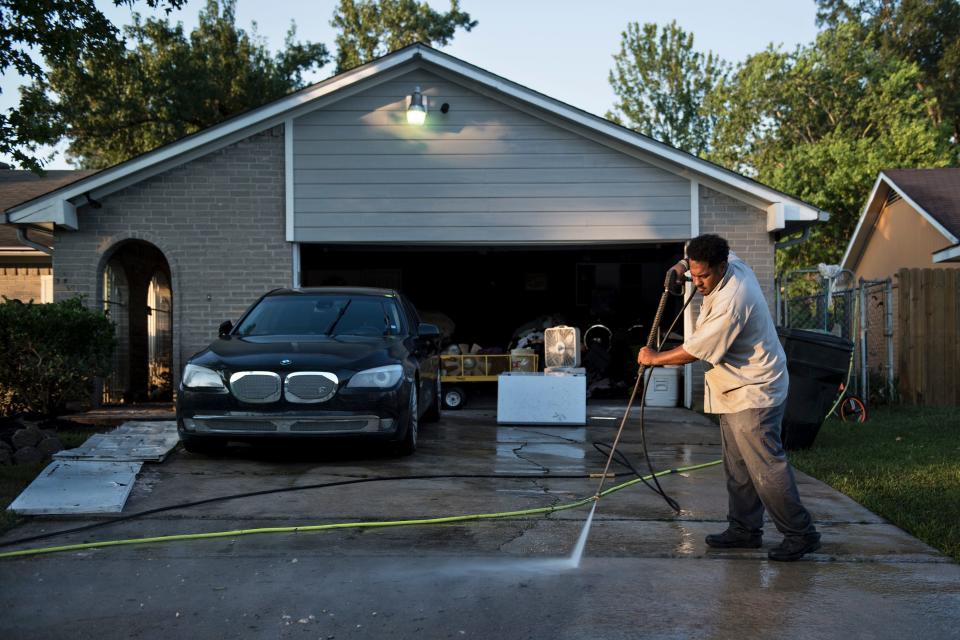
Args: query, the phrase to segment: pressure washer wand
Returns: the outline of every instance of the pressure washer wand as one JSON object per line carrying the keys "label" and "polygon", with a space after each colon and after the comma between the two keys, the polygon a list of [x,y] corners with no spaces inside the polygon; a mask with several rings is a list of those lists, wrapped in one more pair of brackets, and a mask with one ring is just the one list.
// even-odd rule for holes
{"label": "pressure washer wand", "polygon": [[[625,425],[640,385],[643,384],[644,392],[641,397],[641,404],[645,395],[646,385],[644,378],[647,365],[640,365],[637,379],[634,386],[625,412],[610,450],[610,452],[595,495],[594,500],[599,501],[602,490]],[[656,344],[656,334],[661,322],[666,303],[674,288],[681,285],[676,272],[671,268],[666,275],[664,283],[664,289],[659,301],[656,313],[647,340],[646,347],[653,348]],[[648,466],[650,466],[649,458],[647,458]]]}

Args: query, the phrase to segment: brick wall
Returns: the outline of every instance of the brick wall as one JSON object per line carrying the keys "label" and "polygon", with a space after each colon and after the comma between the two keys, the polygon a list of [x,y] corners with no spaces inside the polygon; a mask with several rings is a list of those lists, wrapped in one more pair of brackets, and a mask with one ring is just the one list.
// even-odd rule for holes
{"label": "brick wall", "polygon": [[136,239],[152,243],[164,254],[170,267],[173,298],[174,364],[177,385],[184,360],[207,345],[216,335],[218,323],[226,319],[236,320],[245,308],[264,292],[291,284],[292,249],[285,239],[284,160],[283,127],[278,126],[104,197],[100,209],[84,206],[78,210],[79,231],[58,233],[54,254],[54,292],[57,300],[80,294],[90,308],[102,308],[102,273],[107,260],[121,243]]}
{"label": "brick wall", "polygon": [[[775,240],[766,230],[766,213],[731,197],[701,185],[699,191],[700,233],[714,233],[727,239],[731,249],[753,269],[763,290],[772,314],[775,302]],[[693,398],[694,408],[703,409],[703,366],[700,362],[693,364]],[[692,303],[695,319],[699,311],[701,297],[697,296]]]}
{"label": "brick wall", "polygon": [[9,299],[16,299],[26,302],[32,300],[37,303],[41,303],[41,276],[50,276],[52,272],[51,267],[35,266],[1,266],[0,271],[0,295],[4,296]]}

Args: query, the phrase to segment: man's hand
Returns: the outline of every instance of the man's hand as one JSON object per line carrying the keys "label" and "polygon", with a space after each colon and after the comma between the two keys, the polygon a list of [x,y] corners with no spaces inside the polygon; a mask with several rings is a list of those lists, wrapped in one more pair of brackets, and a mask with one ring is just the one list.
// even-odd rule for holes
{"label": "man's hand", "polygon": [[648,347],[643,347],[638,354],[638,364],[646,366],[654,366],[656,358],[659,354],[659,352],[652,348]]}
{"label": "man's hand", "polygon": [[690,268],[685,260],[681,260],[669,269],[667,270],[664,283],[664,287],[672,293],[679,294],[683,294],[683,286],[686,280],[685,275]]}
{"label": "man's hand", "polygon": [[685,275],[689,268],[685,262],[681,260],[674,265],[670,270],[674,271],[677,277],[677,281],[684,282]]}

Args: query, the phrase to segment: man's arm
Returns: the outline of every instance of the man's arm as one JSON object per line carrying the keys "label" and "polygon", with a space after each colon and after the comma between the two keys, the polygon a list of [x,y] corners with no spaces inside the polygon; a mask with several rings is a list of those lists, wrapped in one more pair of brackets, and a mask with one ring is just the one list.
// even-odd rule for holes
{"label": "man's arm", "polygon": [[649,366],[682,365],[694,362],[698,359],[686,351],[681,345],[668,351],[660,352],[648,347],[643,347],[638,354],[638,364]]}

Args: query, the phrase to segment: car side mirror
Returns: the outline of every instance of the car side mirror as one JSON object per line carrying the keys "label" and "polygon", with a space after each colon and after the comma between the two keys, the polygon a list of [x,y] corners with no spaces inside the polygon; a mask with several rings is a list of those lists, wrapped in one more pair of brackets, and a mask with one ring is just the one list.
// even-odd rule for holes
{"label": "car side mirror", "polygon": [[418,329],[418,336],[428,338],[439,337],[441,334],[440,329],[435,325],[427,323],[420,323]]}
{"label": "car side mirror", "polygon": [[232,323],[229,319],[220,324],[218,330],[218,334],[220,337],[224,337],[228,335],[232,331],[233,327]]}

